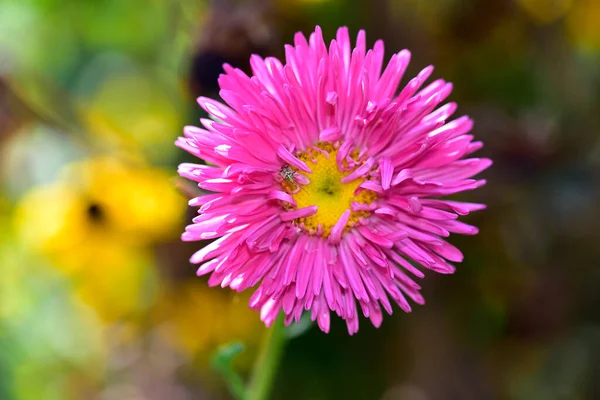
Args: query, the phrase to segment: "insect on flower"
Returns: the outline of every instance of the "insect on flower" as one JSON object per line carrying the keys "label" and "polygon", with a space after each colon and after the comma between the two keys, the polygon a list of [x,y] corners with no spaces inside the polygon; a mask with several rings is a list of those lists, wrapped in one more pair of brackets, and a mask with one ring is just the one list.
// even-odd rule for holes
{"label": "insect on flower", "polygon": [[299,183],[294,179],[295,172],[289,165],[285,165],[280,169],[279,173],[279,177],[283,179],[283,181],[287,182],[292,185],[296,185],[291,189],[291,194],[295,194],[299,192],[302,188]]}

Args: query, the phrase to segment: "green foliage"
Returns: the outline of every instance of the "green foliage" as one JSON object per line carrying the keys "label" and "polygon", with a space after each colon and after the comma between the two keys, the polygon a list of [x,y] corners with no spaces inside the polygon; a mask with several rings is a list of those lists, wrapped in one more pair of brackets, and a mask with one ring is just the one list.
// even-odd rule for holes
{"label": "green foliage", "polygon": [[238,373],[234,370],[233,362],[235,357],[244,350],[244,345],[238,342],[234,342],[220,347],[216,350],[212,358],[211,364],[213,368],[221,374],[227,385],[230,392],[236,399],[241,400],[245,398],[245,386],[244,382]]}

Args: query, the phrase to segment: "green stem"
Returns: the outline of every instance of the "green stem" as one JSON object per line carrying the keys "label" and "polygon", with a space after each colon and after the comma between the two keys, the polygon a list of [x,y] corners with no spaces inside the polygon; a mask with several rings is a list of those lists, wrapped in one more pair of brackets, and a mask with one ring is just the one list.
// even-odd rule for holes
{"label": "green stem", "polygon": [[253,372],[246,394],[246,400],[267,400],[269,399],[275,376],[283,354],[283,350],[286,340],[285,329],[282,316],[274,322],[274,324],[265,336],[262,342],[256,362],[254,366]]}

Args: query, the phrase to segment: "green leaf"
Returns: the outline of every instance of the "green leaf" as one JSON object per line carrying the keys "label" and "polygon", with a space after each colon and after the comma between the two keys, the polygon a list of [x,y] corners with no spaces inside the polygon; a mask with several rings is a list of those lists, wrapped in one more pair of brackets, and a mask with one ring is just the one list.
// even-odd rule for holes
{"label": "green leaf", "polygon": [[310,313],[304,313],[298,323],[293,324],[286,328],[285,333],[286,337],[289,339],[297,338],[307,332],[313,325],[313,321],[311,320]]}
{"label": "green leaf", "polygon": [[212,358],[211,364],[213,369],[220,373],[225,381],[231,394],[237,399],[241,400],[245,398],[245,386],[243,380],[233,368],[232,364],[233,360],[238,354],[244,350],[244,345],[238,342],[234,342],[222,346],[218,348]]}

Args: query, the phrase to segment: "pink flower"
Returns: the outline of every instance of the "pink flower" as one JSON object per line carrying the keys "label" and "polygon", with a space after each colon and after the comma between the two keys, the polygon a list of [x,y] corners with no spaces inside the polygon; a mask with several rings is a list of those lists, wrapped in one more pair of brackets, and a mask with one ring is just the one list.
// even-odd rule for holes
{"label": "pink flower", "polygon": [[424,277],[421,267],[446,274],[456,271],[451,262],[462,262],[463,254],[444,239],[452,233],[475,235],[478,229],[457,220],[458,216],[482,209],[485,205],[444,200],[438,198],[482,186],[486,181],[470,179],[491,164],[490,159],[462,158],[483,147],[468,134],[474,123],[466,116],[446,122],[458,107],[453,102],[438,107],[449,95],[453,86],[440,78],[421,88],[434,69],[427,66],[397,94],[397,89],[411,57],[407,49],[393,55],[383,73],[384,43],[378,40],[372,50],[366,51],[364,30],[359,32],[356,47],[352,49],[347,28],[340,28],[328,48],[318,26],[307,41],[301,33],[295,34],[295,46],[286,46],[286,65],[274,58],[251,57],[252,77],[227,65],[219,80],[221,96],[228,105],[204,97],[198,98],[199,105],[214,118],[200,120],[205,129],[189,126],[175,144],[210,164],[180,164],[179,175],[198,182],[201,188],[214,193],[190,200],[190,205],[200,207],[199,214],[181,237],[186,241],[216,239],[191,257],[191,262],[201,264],[197,275],[211,274],[208,284],[226,286],[238,291],[258,286],[250,300],[250,307],[260,311],[261,320],[269,326],[283,309],[286,325],[299,318],[307,310],[323,331],[329,332],[331,310],[346,321],[350,335],[358,331],[358,308],[378,327],[382,321],[382,308],[391,315],[393,301],[408,313],[411,309],[407,297],[417,304],[425,303],[412,276]]}

